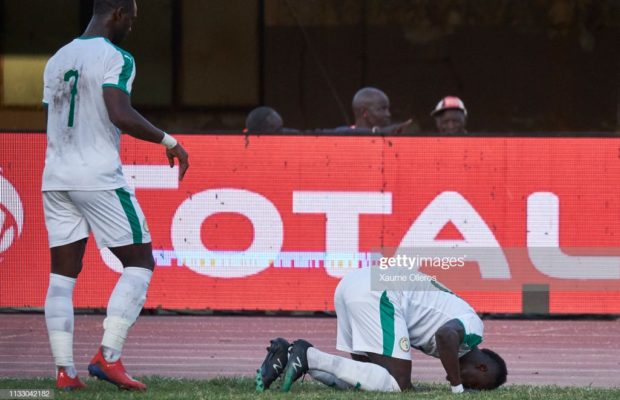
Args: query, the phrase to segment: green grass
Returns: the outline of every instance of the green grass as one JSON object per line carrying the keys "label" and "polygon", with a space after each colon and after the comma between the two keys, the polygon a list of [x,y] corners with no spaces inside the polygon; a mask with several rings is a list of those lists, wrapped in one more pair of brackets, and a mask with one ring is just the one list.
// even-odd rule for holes
{"label": "green grass", "polygon": [[[253,378],[222,378],[207,380],[198,380],[149,377],[142,380],[150,387],[146,393],[126,392],[120,391],[108,383],[90,379],[85,380],[88,388],[79,392],[67,392],[55,391],[54,399],[156,399],[276,399],[333,399],[337,400],[352,399],[356,400],[367,399],[423,399],[456,400],[455,395],[451,394],[447,385],[415,383],[415,392],[393,394],[352,391],[337,391],[312,381],[299,382],[295,383],[290,393],[280,393],[276,387],[259,394],[255,393]],[[538,399],[542,400],[577,399],[620,399],[620,389],[574,388],[547,386],[518,386],[514,385],[488,392],[469,393],[458,397],[469,399]],[[55,381],[51,379],[10,379],[2,378],[0,382],[0,389],[53,389]]]}

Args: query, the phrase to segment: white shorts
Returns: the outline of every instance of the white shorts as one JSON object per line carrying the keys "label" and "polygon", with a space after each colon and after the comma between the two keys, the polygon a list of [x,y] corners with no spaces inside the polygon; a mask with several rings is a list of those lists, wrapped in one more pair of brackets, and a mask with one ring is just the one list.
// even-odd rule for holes
{"label": "white shorts", "polygon": [[128,187],[118,189],[97,191],[43,191],[43,200],[45,219],[48,235],[50,248],[72,243],[88,237],[92,229],[98,248],[117,247],[133,244],[149,243],[151,239],[147,223],[133,191]]}
{"label": "white shorts", "polygon": [[370,281],[364,282],[349,280],[345,278],[339,283],[334,295],[334,301],[337,318],[337,349],[345,352],[362,355],[373,353],[400,359],[411,360],[409,334],[402,310],[390,292],[370,291]]}

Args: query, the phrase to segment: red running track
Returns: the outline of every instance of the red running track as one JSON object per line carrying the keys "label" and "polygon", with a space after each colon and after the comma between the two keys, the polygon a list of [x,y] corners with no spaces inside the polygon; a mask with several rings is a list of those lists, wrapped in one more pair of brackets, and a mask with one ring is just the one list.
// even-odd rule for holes
{"label": "red running track", "polygon": [[[219,376],[253,376],[266,353],[265,348],[271,338],[281,336],[291,340],[302,337],[324,351],[341,354],[335,350],[336,318],[267,317],[263,316],[142,316],[131,330],[123,355],[123,361],[129,372],[137,376],[153,375],[190,378],[209,378]],[[485,320],[485,346],[493,349],[505,358],[509,368],[508,384],[620,387],[620,321],[582,320]],[[0,314],[0,377],[19,377],[54,376],[54,367],[47,337],[43,314]],[[101,341],[103,315],[77,315],[75,322],[74,357],[80,375],[85,376],[87,364]],[[420,382],[444,382],[445,373],[438,360],[414,351],[412,380]]]}

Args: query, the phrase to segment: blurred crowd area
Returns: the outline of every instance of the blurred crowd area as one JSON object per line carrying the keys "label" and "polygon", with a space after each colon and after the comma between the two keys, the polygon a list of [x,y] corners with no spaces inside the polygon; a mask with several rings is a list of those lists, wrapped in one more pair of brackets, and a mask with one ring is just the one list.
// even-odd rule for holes
{"label": "blurred crowd area", "polygon": [[[132,96],[134,106],[155,124],[172,132],[241,132],[251,111],[266,105],[277,112],[289,133],[332,133],[335,128],[358,126],[352,99],[361,88],[377,88],[389,98],[390,125],[406,123],[404,127],[386,133],[417,135],[441,132],[434,111],[441,100],[449,96],[458,98],[467,110],[465,131],[472,135],[523,134],[614,135],[620,131],[620,1],[614,0],[283,0],[138,0],[138,21],[124,47],[134,55],[138,71]],[[91,15],[92,0],[0,0],[0,131],[41,131],[45,127],[41,103],[43,66],[56,49],[81,34]]]}

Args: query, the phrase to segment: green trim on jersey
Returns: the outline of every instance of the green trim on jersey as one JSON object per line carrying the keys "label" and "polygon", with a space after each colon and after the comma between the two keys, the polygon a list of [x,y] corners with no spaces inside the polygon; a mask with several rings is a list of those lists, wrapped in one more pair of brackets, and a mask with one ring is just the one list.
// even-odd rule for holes
{"label": "green trim on jersey", "polygon": [[443,292],[449,293],[450,294],[455,295],[454,292],[453,292],[442,284],[441,283],[434,280],[430,280],[430,282],[434,287]]}
{"label": "green trim on jersey", "polygon": [[456,318],[458,322],[462,327],[464,332],[464,336],[462,342],[461,340],[461,344],[465,344],[466,345],[471,349],[482,343],[483,340],[482,337],[476,334],[468,334],[465,328],[464,324],[460,319]]}
{"label": "green trim on jersey", "polygon": [[133,72],[134,68],[134,59],[132,55],[128,52],[112,43],[109,39],[105,38],[103,39],[114,47],[121,55],[123,57],[124,63],[120,73],[118,83],[116,84],[105,84],[101,87],[113,87],[119,89],[129,95],[131,94],[127,87],[127,84]]}
{"label": "green trim on jersey", "polygon": [[475,348],[476,347],[481,343],[482,343],[482,337],[476,334],[467,334],[464,336],[463,343],[465,344],[471,349]]}
{"label": "green trim on jersey", "polygon": [[95,39],[101,38],[111,45],[118,51],[120,52],[122,57],[123,57],[124,63],[120,73],[118,83],[116,84],[106,84],[102,85],[103,88],[108,87],[113,87],[119,89],[129,95],[131,94],[127,87],[127,84],[133,72],[134,68],[134,58],[130,53],[123,49],[117,46],[113,43],[107,38],[102,36],[81,36],[76,39],[84,40]]}
{"label": "green trim on jersey", "polygon": [[121,54],[123,58],[124,62],[119,78],[118,85],[119,88],[129,94],[129,90],[127,88],[127,84],[132,74],[134,65],[134,59],[130,53],[116,46],[114,46]]}
{"label": "green trim on jersey", "polygon": [[387,292],[385,290],[380,297],[380,317],[383,341],[383,355],[392,357],[395,340],[395,329],[394,306],[387,296]]}
{"label": "green trim on jersey", "polygon": [[122,188],[114,190],[119,198],[120,202],[129,222],[132,233],[133,239],[133,244],[142,244],[142,231],[139,219],[137,215],[136,209],[131,201],[131,196],[129,192]]}

